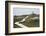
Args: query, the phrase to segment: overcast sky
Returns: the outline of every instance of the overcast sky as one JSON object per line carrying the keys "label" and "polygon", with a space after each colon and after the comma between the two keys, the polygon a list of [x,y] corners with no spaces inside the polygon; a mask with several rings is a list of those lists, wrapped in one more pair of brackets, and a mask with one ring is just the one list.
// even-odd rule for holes
{"label": "overcast sky", "polygon": [[35,14],[39,14],[40,11],[39,8],[13,8],[13,13],[14,17],[16,14],[17,16],[22,15],[27,15],[32,14],[33,11]]}

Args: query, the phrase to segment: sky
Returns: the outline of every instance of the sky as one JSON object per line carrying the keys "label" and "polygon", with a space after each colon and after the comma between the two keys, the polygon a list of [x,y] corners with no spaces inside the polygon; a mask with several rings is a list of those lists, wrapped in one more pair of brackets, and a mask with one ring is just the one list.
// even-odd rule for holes
{"label": "sky", "polygon": [[19,16],[22,15],[27,15],[32,14],[33,11],[35,14],[39,14],[40,10],[39,8],[13,8],[13,14],[15,17],[15,15]]}

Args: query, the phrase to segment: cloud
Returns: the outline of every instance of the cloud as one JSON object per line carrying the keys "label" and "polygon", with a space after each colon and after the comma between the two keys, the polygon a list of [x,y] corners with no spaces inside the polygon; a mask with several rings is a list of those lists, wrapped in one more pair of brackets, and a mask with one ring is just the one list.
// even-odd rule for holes
{"label": "cloud", "polygon": [[13,13],[14,17],[16,15],[25,15],[32,14],[33,11],[35,14],[39,14],[40,10],[39,8],[13,8]]}

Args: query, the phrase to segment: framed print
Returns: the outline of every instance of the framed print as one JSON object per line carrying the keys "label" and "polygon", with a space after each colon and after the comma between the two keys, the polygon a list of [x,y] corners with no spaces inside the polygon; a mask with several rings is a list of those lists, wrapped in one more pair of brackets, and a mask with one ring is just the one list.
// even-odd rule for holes
{"label": "framed print", "polygon": [[44,3],[32,2],[26,2],[14,1],[5,1],[5,33],[6,35],[10,35],[23,34],[36,33],[44,33],[45,29],[45,4]]}

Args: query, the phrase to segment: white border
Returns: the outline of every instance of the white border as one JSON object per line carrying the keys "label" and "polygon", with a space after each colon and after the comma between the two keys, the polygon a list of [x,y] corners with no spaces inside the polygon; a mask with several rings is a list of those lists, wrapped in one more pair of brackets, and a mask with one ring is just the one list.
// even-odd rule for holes
{"label": "white border", "polygon": [[[32,4],[34,5],[30,4],[21,4],[17,3],[15,4],[9,3],[9,33],[13,33],[24,32],[28,32],[39,31],[43,31],[43,5],[36,5]],[[36,27],[26,28],[13,28],[13,7],[26,8],[40,8],[40,27]]]}

